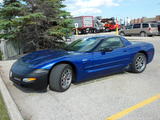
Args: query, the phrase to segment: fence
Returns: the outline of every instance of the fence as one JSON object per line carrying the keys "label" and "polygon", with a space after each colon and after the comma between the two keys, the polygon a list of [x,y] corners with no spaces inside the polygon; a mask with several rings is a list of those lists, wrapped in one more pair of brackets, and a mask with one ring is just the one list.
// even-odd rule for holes
{"label": "fence", "polygon": [[20,54],[21,52],[20,46],[19,48],[18,45],[14,44],[14,42],[13,41],[9,41],[2,39],[0,44],[0,48],[3,55],[3,60],[6,60],[12,57],[14,57]]}

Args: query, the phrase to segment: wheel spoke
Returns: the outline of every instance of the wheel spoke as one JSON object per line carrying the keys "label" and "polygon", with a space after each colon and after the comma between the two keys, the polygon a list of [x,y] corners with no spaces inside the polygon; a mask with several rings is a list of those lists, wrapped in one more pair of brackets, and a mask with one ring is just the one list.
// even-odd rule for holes
{"label": "wheel spoke", "polygon": [[62,74],[61,78],[61,82],[62,88],[66,89],[67,88],[68,88],[71,83],[72,79],[72,71],[69,69],[68,69],[64,70],[64,72]]}
{"label": "wheel spoke", "polygon": [[144,57],[143,56],[139,56],[139,58],[138,56],[135,62],[135,67],[138,71],[142,71],[145,67],[146,62]]}

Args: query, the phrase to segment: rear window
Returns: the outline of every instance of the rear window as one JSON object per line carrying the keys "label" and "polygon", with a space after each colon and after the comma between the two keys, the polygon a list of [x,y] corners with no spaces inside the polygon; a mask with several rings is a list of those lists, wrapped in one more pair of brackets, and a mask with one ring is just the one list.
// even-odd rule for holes
{"label": "rear window", "polygon": [[133,29],[140,28],[141,25],[139,24],[134,24]]}
{"label": "rear window", "polygon": [[143,24],[143,26],[142,24],[143,28],[148,28],[149,26],[149,24]]}
{"label": "rear window", "polygon": [[151,24],[151,27],[158,27],[158,24]]}

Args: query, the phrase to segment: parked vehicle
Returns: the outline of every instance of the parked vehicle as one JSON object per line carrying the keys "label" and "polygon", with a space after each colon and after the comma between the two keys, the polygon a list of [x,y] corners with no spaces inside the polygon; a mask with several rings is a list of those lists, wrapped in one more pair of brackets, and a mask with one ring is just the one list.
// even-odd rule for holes
{"label": "parked vehicle", "polygon": [[109,31],[115,31],[118,26],[118,30],[119,29],[121,28],[119,24],[115,22],[117,21],[113,18],[105,18],[100,21],[103,23],[104,23],[105,30],[108,32]]}
{"label": "parked vehicle", "polygon": [[102,18],[99,16],[95,17],[94,18],[94,27],[92,33],[94,33],[105,32],[105,28],[103,23],[101,21]]}
{"label": "parked vehicle", "polygon": [[143,23],[139,24],[135,24],[128,26],[124,29],[120,30],[119,33],[121,36],[124,36],[127,35],[125,36],[130,35],[128,36],[135,35],[139,35],[143,37],[157,35],[159,34],[158,30],[158,26],[157,23]]}
{"label": "parked vehicle", "polygon": [[78,25],[78,29],[77,27],[79,34],[84,34],[89,33],[93,28],[94,30],[94,23],[93,16],[78,16],[80,17],[75,17],[73,20],[74,25],[76,22]]}
{"label": "parked vehicle", "polygon": [[[116,23],[115,19],[113,18],[107,18],[103,19],[99,16],[95,17],[91,16],[79,16],[81,17],[77,17],[73,18],[73,24],[77,23],[78,25],[78,33],[81,34],[93,33],[106,32],[111,31],[115,31],[118,26],[118,29],[120,29],[120,25]],[[75,32],[75,29],[74,30]]]}
{"label": "parked vehicle", "polygon": [[15,83],[25,86],[29,86],[36,89],[46,89],[48,85],[51,90],[62,92],[67,90],[70,86],[72,82],[80,82],[89,79],[93,79],[93,78],[111,74],[124,71],[125,70],[130,71],[136,73],[140,73],[144,71],[147,65],[152,61],[154,54],[154,48],[151,43],[141,42],[131,42],[120,36],[97,36],[93,37],[85,38],[77,40],[68,45],[62,50],[43,50],[31,53],[19,59],[15,62],[11,68],[10,73],[10,79]]}

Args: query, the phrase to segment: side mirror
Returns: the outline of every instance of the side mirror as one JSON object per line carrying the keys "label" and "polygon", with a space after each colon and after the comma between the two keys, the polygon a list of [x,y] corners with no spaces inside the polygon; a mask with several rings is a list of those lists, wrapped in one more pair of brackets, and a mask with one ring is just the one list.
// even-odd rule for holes
{"label": "side mirror", "polygon": [[101,48],[100,51],[103,52],[109,52],[113,51],[113,48],[109,47],[105,48]]}

